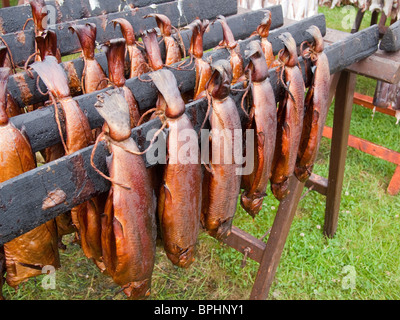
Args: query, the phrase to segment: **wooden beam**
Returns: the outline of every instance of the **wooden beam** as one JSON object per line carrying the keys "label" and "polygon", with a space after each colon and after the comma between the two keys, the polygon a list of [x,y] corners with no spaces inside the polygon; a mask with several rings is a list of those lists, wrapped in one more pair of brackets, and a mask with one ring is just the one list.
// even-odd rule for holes
{"label": "wooden beam", "polygon": [[386,33],[382,39],[380,46],[380,49],[389,52],[396,52],[400,50],[400,21],[398,21],[393,24],[387,29]]}
{"label": "wooden beam", "polygon": [[396,117],[396,110],[392,109],[391,107],[389,108],[383,108],[377,107],[373,105],[373,97],[366,96],[355,92],[354,97],[354,104],[356,104],[383,114],[389,115],[393,117]]}
{"label": "wooden beam", "polygon": [[308,188],[312,188],[312,190],[317,192],[321,194],[326,196],[327,195],[328,183],[328,179],[325,178],[315,174],[312,174],[308,181],[306,183],[306,187]]}
{"label": "wooden beam", "polygon": [[[36,87],[36,80],[37,74],[33,71],[34,79],[30,78],[24,71],[10,77],[8,85],[8,89],[10,93],[21,107],[34,104],[48,100],[48,97],[40,94]],[[227,18],[227,22],[231,28],[236,39],[244,39],[249,37],[257,27],[264,16],[264,12],[261,10],[254,12],[249,12],[244,14],[236,15]],[[61,64],[69,79],[74,79],[74,84],[77,80],[80,83],[84,66],[83,58],[78,58],[71,61],[65,62]],[[210,26],[209,32],[204,35],[204,49],[208,50],[217,46],[223,37],[222,30],[219,21]],[[269,8],[272,13],[272,23],[271,28],[275,29],[283,25],[283,16],[281,6],[273,6]],[[108,73],[107,59],[104,53],[98,53],[95,57],[105,72]],[[190,48],[191,30],[183,30],[181,33],[185,48]],[[325,21],[322,15],[317,18],[313,18],[311,21],[323,29]],[[71,86],[71,90],[76,94],[81,93],[76,88]],[[161,48],[163,56],[165,56],[165,49],[162,41]],[[41,88],[45,91],[45,85],[40,81]],[[122,37],[120,31],[116,37]]]}
{"label": "wooden beam", "polygon": [[[215,18],[216,13],[228,16],[237,13],[237,5],[235,1],[229,0],[183,0],[180,2],[175,1],[173,2],[162,3],[156,6],[149,6],[127,11],[118,12],[72,21],[74,22],[65,22],[55,25],[53,30],[56,32],[60,51],[63,56],[73,53],[80,50],[80,44],[77,36],[72,34],[68,28],[74,24],[81,24],[89,22],[96,24],[97,28],[97,40],[100,44],[120,36],[119,28],[115,28],[107,22],[117,18],[126,18],[132,25],[138,36],[144,30],[158,27],[154,19],[143,19],[143,16],[152,13],[158,13],[167,15],[170,19],[173,26],[177,27],[181,27],[186,25],[199,17],[206,19],[211,19]],[[19,65],[23,65],[30,55],[34,52],[34,30],[25,30],[7,34],[3,36],[4,41],[7,43],[12,53],[15,64]]]}
{"label": "wooden beam", "polygon": [[299,182],[293,175],[290,182],[290,194],[281,202],[276,216],[273,225],[256,278],[250,298],[252,300],[264,300],[268,298],[269,290],[275,277],[276,271],[280,261],[281,257],[298,205],[302,192],[304,188],[304,184]]}
{"label": "wooden beam", "polygon": [[326,207],[324,232],[326,236],[331,237],[335,235],[337,228],[341,199],[341,195],[343,184],[345,165],[347,154],[347,140],[349,135],[354,92],[356,80],[356,75],[348,71],[343,71],[337,88],[337,93],[335,101],[334,122],[334,131],[332,139],[331,154],[330,158],[328,186],[327,193],[327,202]]}
{"label": "wooden beam", "polygon": [[[173,1],[171,0],[133,0],[121,1],[97,0],[95,5],[91,5],[90,0],[80,0],[56,1],[53,0],[44,2],[47,4],[50,19],[49,24],[59,24],[65,22],[113,13],[128,9],[130,7],[136,7],[136,8],[148,6],[152,4],[159,4]],[[26,20],[32,18],[32,13],[30,5],[19,5],[0,9],[0,33],[4,35],[5,34],[17,32],[22,30]],[[31,22],[26,27],[26,29],[33,29],[33,23]]]}
{"label": "wooden beam", "polygon": [[397,166],[397,167],[393,176],[392,177],[391,181],[389,184],[387,191],[390,195],[395,196],[397,196],[400,192],[400,166]]}
{"label": "wooden beam", "polygon": [[[329,59],[331,74],[333,74],[345,69],[362,60],[370,56],[378,50],[379,38],[379,29],[377,24],[359,32],[346,37],[342,40],[334,43],[326,47],[326,53]],[[341,51],[337,50],[340,46]]]}
{"label": "wooden beam", "polygon": [[236,227],[232,227],[232,232],[229,236],[224,242],[227,245],[239,252],[245,255],[247,250],[247,257],[261,264],[262,259],[266,246],[264,242],[250,235]]}

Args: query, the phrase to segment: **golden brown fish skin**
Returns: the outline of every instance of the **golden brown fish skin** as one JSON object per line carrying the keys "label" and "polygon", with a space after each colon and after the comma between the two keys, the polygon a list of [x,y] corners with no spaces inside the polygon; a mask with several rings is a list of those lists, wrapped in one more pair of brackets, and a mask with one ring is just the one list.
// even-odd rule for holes
{"label": "golden brown fish skin", "polygon": [[165,65],[171,65],[178,62],[182,59],[182,56],[180,48],[177,42],[172,36],[172,25],[170,19],[166,15],[160,14],[150,14],[143,17],[148,18],[152,17],[156,19],[156,22],[159,28],[163,38],[166,48],[166,52]]}
{"label": "golden brown fish skin", "polygon": [[[106,211],[104,225],[112,229],[112,239],[103,239],[103,246],[111,245],[112,256],[105,261],[114,260],[111,266],[106,265],[107,271],[118,285],[122,286],[129,298],[138,299],[147,297],[150,293],[151,277],[155,259],[155,241],[156,237],[155,218],[156,201],[149,177],[147,173],[143,159],[139,156],[132,155],[111,143],[110,148],[113,156],[113,160],[109,168],[111,178],[120,183],[130,186],[130,191],[115,185],[112,186],[112,212]],[[138,152],[132,139],[124,142],[125,147]],[[114,253],[112,247],[116,247]]]}
{"label": "golden brown fish skin", "polygon": [[164,64],[161,55],[161,53],[157,38],[157,34],[156,30],[153,30],[149,31],[145,31],[142,35],[143,45],[144,43],[146,55],[148,63],[149,66],[152,71],[155,71],[163,68]]}
{"label": "golden brown fish skin", "polygon": [[314,26],[307,30],[314,36],[315,40],[311,48],[307,49],[310,53],[312,64],[315,68],[312,84],[307,94],[305,102],[305,113],[302,137],[298,153],[295,174],[299,181],[304,182],[308,180],[311,175],[319,149],[320,144],[327,115],[329,108],[329,97],[330,75],[329,61],[326,55],[323,51],[324,47],[322,35],[317,27]]}
{"label": "golden brown fish skin", "polygon": [[191,159],[182,156],[187,141],[180,141],[180,135],[186,132],[197,140],[197,135],[190,120],[185,113],[185,104],[179,91],[175,77],[169,70],[162,69],[149,75],[158,89],[165,102],[165,114],[169,132],[167,140],[168,163],[164,167],[163,181],[161,187],[158,203],[158,210],[161,233],[166,253],[171,262],[178,267],[187,268],[193,263],[196,250],[196,245],[200,227],[201,201],[201,185],[202,175],[199,146],[195,143],[196,150],[191,148]]}
{"label": "golden brown fish skin", "polygon": [[83,78],[82,89],[84,93],[89,93],[106,88],[108,84],[106,80],[106,76],[103,70],[100,65],[95,58],[96,39],[97,31],[97,26],[93,23],[87,23],[83,25],[73,25],[69,27],[70,31],[77,34],[79,40],[81,45],[84,62]]}
{"label": "golden brown fish skin", "polygon": [[122,34],[126,41],[126,45],[130,60],[130,71],[129,78],[133,78],[145,73],[149,72],[149,68],[147,64],[144,56],[141,50],[137,47],[136,40],[134,30],[130,22],[123,18],[113,19],[114,29],[118,23],[120,25]]}
{"label": "golden brown fish skin", "polygon": [[[150,177],[147,172],[143,158],[126,151],[140,152],[131,136],[131,132],[129,120],[129,109],[126,102],[121,103],[112,101],[113,96],[105,102],[107,92],[95,105],[98,109],[106,107],[117,108],[120,115],[114,117],[109,113],[102,114],[107,124],[103,129],[107,136],[108,145],[111,155],[107,162],[112,183],[102,218],[102,244],[104,260],[107,272],[120,287],[121,285],[129,299],[143,299],[149,297],[151,284],[151,278],[155,260],[156,240],[156,223],[155,218],[156,200]],[[124,99],[119,93],[119,99]]]}
{"label": "golden brown fish skin", "polygon": [[271,18],[271,11],[267,10],[263,19],[260,25],[257,29],[257,32],[261,38],[261,45],[265,58],[268,68],[271,68],[272,65],[275,60],[275,58],[272,45],[269,41],[268,38],[269,35],[272,22]]}
{"label": "golden brown fish skin", "polygon": [[[8,118],[10,118],[19,115],[23,113],[22,110],[17,103],[10,93],[7,90],[7,97],[6,101],[7,101],[6,111]],[[3,46],[0,46],[0,68],[6,67],[7,69],[7,60],[8,54],[7,47]],[[12,71],[9,67],[9,69],[8,69],[11,76],[12,72]]]}
{"label": "golden brown fish skin", "polygon": [[[165,166],[163,179],[159,199],[159,218],[164,248],[168,257],[174,265],[184,268],[188,268],[194,260],[198,235],[200,227],[201,199],[201,173],[200,158],[195,164],[185,164],[178,162],[175,164],[170,162]],[[173,152],[179,154],[179,150],[186,144],[178,141],[178,134],[184,130],[194,130],[190,121],[186,115],[182,115],[179,119],[167,119],[169,132],[168,143],[168,153],[170,158]]]}
{"label": "golden brown fish skin", "polygon": [[270,83],[268,69],[262,49],[258,40],[250,43],[248,52],[246,50],[246,56],[251,59],[248,67],[252,81],[251,85],[252,99],[253,103],[250,112],[250,119],[249,128],[253,129],[255,133],[255,167],[253,173],[247,178],[251,187],[245,188],[241,198],[241,206],[253,217],[259,214],[265,196],[269,181],[276,142],[277,120],[276,104],[274,92]]}
{"label": "golden brown fish skin", "polygon": [[[27,280],[32,277],[42,274],[42,268],[48,264],[58,269],[60,265],[57,244],[57,234],[54,221],[50,221],[18,237],[4,245],[4,251],[6,263],[6,269],[7,273],[6,280],[11,287],[17,288],[19,284]],[[0,183],[15,177],[36,167],[36,162],[30,145],[25,137],[8,119],[6,112],[6,88],[10,72],[8,68],[0,68]]]}
{"label": "golden brown fish skin", "polygon": [[223,31],[223,36],[224,38],[218,46],[224,47],[228,49],[230,53],[230,62],[232,69],[232,74],[233,76],[232,81],[232,85],[245,80],[244,69],[244,64],[243,57],[241,56],[239,43],[234,39],[234,36],[227,22],[225,16],[220,15],[216,18],[221,24]]}
{"label": "golden brown fish skin", "polygon": [[289,84],[283,100],[279,103],[278,116],[278,121],[277,140],[274,158],[271,180],[271,188],[274,195],[280,202],[288,195],[289,179],[293,174],[295,169],[297,154],[299,148],[302,131],[304,114],[304,93],[305,87],[303,77],[298,65],[298,61],[296,45],[292,36],[288,33],[284,33],[280,38],[284,42],[286,49],[281,54],[280,58],[285,64],[284,69],[285,81]]}
{"label": "golden brown fish skin", "polygon": [[116,87],[123,88],[124,94],[130,108],[131,122],[131,128],[135,127],[138,123],[141,117],[139,111],[138,105],[136,100],[130,89],[125,85],[126,81],[124,68],[125,64],[125,47],[126,40],[123,38],[117,38],[119,39],[114,39],[105,44],[104,48],[105,48],[108,63],[109,75],[110,80]]}
{"label": "golden brown fish skin", "polygon": [[198,100],[206,97],[206,86],[212,74],[212,69],[209,63],[203,59],[203,37],[209,25],[209,20],[202,20],[197,19],[188,26],[192,31],[191,46],[190,44],[189,53],[195,60],[196,79],[194,91],[194,95],[193,100]]}
{"label": "golden brown fish skin", "polygon": [[[220,159],[215,159],[214,163],[211,162],[210,166],[212,173],[205,172],[205,178],[203,182],[203,197],[201,221],[203,226],[209,234],[218,239],[222,240],[230,234],[233,220],[236,211],[238,198],[240,190],[241,177],[239,172],[240,166],[236,164],[226,164],[224,158],[224,143],[220,144]],[[232,70],[229,62],[222,60],[213,64],[213,74],[207,88],[208,93],[212,98],[212,111],[210,115],[210,120],[212,132],[221,132],[228,129],[232,137],[233,144],[235,140],[234,130],[242,130],[240,118],[234,100],[229,96],[230,92],[230,86],[232,79]],[[215,140],[210,137],[211,143],[210,151],[212,150]],[[233,151],[232,153],[232,163],[235,163]]]}
{"label": "golden brown fish skin", "polygon": [[[43,62],[34,63],[32,67],[39,75],[51,93],[60,104],[64,117],[66,137],[65,142],[67,149],[65,154],[70,155],[88,146],[93,143],[93,137],[89,122],[87,118],[75,100],[72,99],[68,85],[68,81],[65,73],[54,57],[48,55]],[[95,213],[91,210],[99,209],[99,203],[100,199],[94,198],[91,201],[78,205],[71,210],[72,221],[77,229],[81,242],[82,249],[87,257],[92,258],[101,266],[102,258],[99,254],[101,246],[100,239],[100,231],[98,218],[99,212]]]}

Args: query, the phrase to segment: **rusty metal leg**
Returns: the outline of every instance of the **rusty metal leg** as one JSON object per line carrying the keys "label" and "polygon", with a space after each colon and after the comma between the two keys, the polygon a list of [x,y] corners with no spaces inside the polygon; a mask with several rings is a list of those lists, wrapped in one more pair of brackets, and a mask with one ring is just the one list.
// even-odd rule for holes
{"label": "rusty metal leg", "polygon": [[267,299],[271,285],[274,279],[277,268],[279,264],[280,260],[293,219],[295,215],[302,192],[304,188],[304,184],[299,182],[295,177],[292,177],[290,184],[290,193],[286,199],[282,201],[278,210],[263,256],[253,288],[250,299],[253,300],[263,300]]}
{"label": "rusty metal leg", "polygon": [[8,0],[2,0],[3,9],[5,7],[9,7],[10,5],[10,1]]}
{"label": "rusty metal leg", "polygon": [[387,190],[390,195],[395,196],[399,194],[400,192],[400,165],[398,166],[397,166],[396,170],[392,178],[388,188]]}
{"label": "rusty metal leg", "polygon": [[345,165],[347,154],[347,148],[353,103],[356,79],[356,75],[348,71],[343,71],[340,77],[336,93],[334,116],[333,132],[331,152],[327,196],[324,232],[326,236],[331,237],[335,235],[337,229],[344,175]]}

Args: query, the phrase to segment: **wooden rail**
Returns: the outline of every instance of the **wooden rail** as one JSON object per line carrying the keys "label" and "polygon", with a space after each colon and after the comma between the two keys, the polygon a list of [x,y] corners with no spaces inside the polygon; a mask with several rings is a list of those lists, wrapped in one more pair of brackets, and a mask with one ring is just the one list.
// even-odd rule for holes
{"label": "wooden rail", "polygon": [[[45,1],[50,17],[49,23],[54,24],[58,24],[64,22],[71,21],[118,12],[132,8],[136,8],[148,6],[152,4],[159,4],[174,1],[172,0],[130,0],[124,1],[120,0],[116,1],[104,0],[98,0],[94,2],[87,0],[79,0],[57,1],[52,0],[50,1]],[[17,32],[22,30],[26,22],[26,20],[32,18],[32,13],[30,5],[10,6],[5,6],[3,3],[3,7],[0,11],[0,33],[4,34]],[[33,23],[28,23],[25,29],[33,29]]]}
{"label": "wooden rail", "polygon": [[[8,90],[20,106],[23,107],[45,101],[49,98],[40,94],[36,87],[36,74],[33,70],[33,79],[28,76],[24,71],[9,78]],[[244,39],[250,36],[253,31],[255,30],[265,14],[261,11],[256,11],[232,16],[227,18],[227,22],[232,29],[234,36],[238,39]],[[69,79],[80,82],[81,81],[84,63],[82,58],[78,58],[71,61],[65,62],[61,64]],[[216,22],[204,36],[204,49],[207,50],[217,46],[222,38],[222,29],[219,22]],[[268,9],[272,12],[272,22],[271,29],[276,29],[284,24],[281,6],[274,6]],[[99,63],[107,75],[108,73],[107,59],[103,52],[96,54],[95,58]],[[182,30],[181,35],[185,48],[190,48],[191,30]],[[323,17],[319,16],[318,18],[310,20],[317,25],[323,25]],[[160,46],[163,56],[165,55],[165,49],[163,41]],[[117,30],[116,37],[122,37],[122,34]],[[40,85],[43,90],[46,90],[44,85],[41,81]],[[70,92],[76,91],[75,86]],[[244,29],[242,26],[246,26]]]}
{"label": "wooden rail", "polygon": [[[94,23],[97,27],[97,40],[100,44],[115,38],[120,37],[120,31],[108,22],[117,18],[125,18],[132,24],[137,36],[144,30],[158,27],[154,19],[143,19],[143,16],[152,13],[158,13],[167,15],[171,21],[172,25],[176,27],[181,27],[186,25],[200,16],[205,19],[214,19],[217,12],[227,16],[233,15],[237,13],[237,6],[235,2],[230,0],[183,0],[178,2],[177,1],[162,3],[155,6],[148,6],[126,11],[111,13],[68,22],[63,22],[50,27],[56,32],[58,39],[63,39],[58,41],[60,51],[63,56],[73,53],[80,50],[80,44],[77,36],[72,34],[68,28],[74,24]],[[34,53],[35,43],[34,30],[26,30],[3,35],[2,37],[9,47],[16,65],[23,65],[30,55]]]}

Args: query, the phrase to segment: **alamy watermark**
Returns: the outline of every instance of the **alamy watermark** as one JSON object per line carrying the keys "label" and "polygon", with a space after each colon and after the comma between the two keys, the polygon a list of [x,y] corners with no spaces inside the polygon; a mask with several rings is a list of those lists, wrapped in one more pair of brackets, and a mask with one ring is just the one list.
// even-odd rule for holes
{"label": "alamy watermark", "polygon": [[54,266],[49,265],[42,267],[42,274],[46,274],[45,275],[42,280],[41,284],[43,289],[48,290],[55,290],[56,288],[56,270]]}
{"label": "alamy watermark", "polygon": [[[208,165],[211,163],[214,165],[236,165],[236,175],[250,175],[254,170],[255,130],[250,129],[245,131],[245,136],[242,129],[231,130],[227,129],[220,130],[216,129],[210,130],[202,129],[200,135],[200,146],[198,133],[192,129],[186,129],[182,130],[170,130],[168,134],[168,143],[165,134],[160,135],[146,154],[146,160],[150,165],[163,164],[180,164],[184,165],[191,164],[200,164]],[[151,141],[157,131],[155,128],[147,133],[146,140]],[[167,154],[167,143],[169,144],[168,155]]]}
{"label": "alamy watermark", "polygon": [[343,277],[342,282],[342,289],[345,290],[354,290],[356,289],[356,285],[357,273],[355,267],[353,266],[347,265],[349,266],[345,266],[342,270],[342,274],[345,274],[345,277]]}

